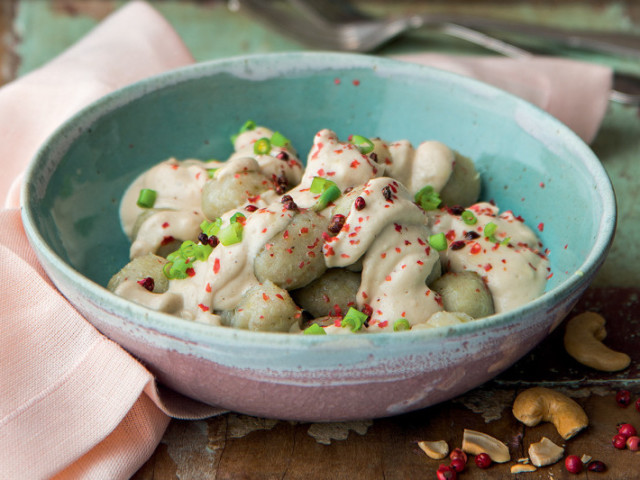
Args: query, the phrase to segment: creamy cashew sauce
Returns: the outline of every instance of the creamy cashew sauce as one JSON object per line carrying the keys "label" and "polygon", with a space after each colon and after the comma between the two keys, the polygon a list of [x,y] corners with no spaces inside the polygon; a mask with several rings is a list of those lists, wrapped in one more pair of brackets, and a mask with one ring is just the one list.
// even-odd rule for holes
{"label": "creamy cashew sauce", "polygon": [[[339,140],[334,132],[324,129],[316,134],[304,169],[291,145],[272,146],[269,154],[254,154],[254,143],[273,134],[269,129],[258,127],[238,135],[234,143],[235,151],[226,162],[169,159],[147,170],[133,182],[123,197],[120,212],[124,232],[132,239],[130,254],[132,259],[158,250],[172,241],[190,239],[197,242],[201,221],[206,220],[201,204],[202,190],[213,168],[216,181],[231,176],[241,181],[248,172],[260,172],[264,175],[265,190],[256,195],[247,195],[237,206],[221,216],[223,225],[227,225],[234,214],[240,211],[246,218],[240,242],[229,245],[217,245],[205,261],[195,261],[187,278],[169,280],[168,291],[154,294],[137,281],[128,278],[117,286],[116,294],[151,308],[212,325],[225,325],[221,311],[232,311],[251,288],[261,285],[254,272],[254,259],[274,236],[284,232],[295,213],[281,202],[283,191],[277,193],[278,183],[288,185],[286,190],[300,210],[313,208],[321,195],[310,191],[314,176],[330,180],[347,196],[350,188],[365,201],[366,207],[359,210],[353,200],[339,232],[323,234],[316,242],[321,242],[325,266],[361,269],[361,282],[356,297],[356,308],[371,315],[360,332],[393,332],[393,323],[405,318],[413,329],[471,320],[464,315],[446,316],[440,296],[426,285],[434,271],[477,272],[490,291],[496,313],[511,310],[541,295],[550,274],[549,262],[535,233],[510,211],[500,213],[497,206],[481,202],[466,207],[476,215],[477,223],[469,226],[458,213],[447,207],[426,212],[415,203],[414,195],[427,184],[440,192],[451,177],[456,157],[450,148],[438,141],[427,141],[415,148],[406,140],[388,143],[375,139],[375,155],[361,153],[357,146]],[[140,208],[136,203],[140,189],[154,189],[158,195],[152,210]],[[444,232],[448,248],[439,252],[430,243],[430,236]],[[341,328],[339,318],[324,328],[326,333],[351,333],[350,328]],[[483,234],[485,226],[491,222],[498,226],[492,239]],[[333,218],[333,203],[318,213],[326,218]],[[296,321],[288,331],[301,332],[302,321]]]}

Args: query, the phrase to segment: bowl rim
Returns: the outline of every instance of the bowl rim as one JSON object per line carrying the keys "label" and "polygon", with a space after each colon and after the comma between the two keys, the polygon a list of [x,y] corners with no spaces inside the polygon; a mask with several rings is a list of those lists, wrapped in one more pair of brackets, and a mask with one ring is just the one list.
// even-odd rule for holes
{"label": "bowl rim", "polygon": [[[613,240],[617,218],[615,194],[608,174],[591,149],[568,127],[545,111],[521,98],[478,80],[428,66],[366,54],[313,51],[315,52],[286,52],[243,55],[197,63],[151,76],[116,90],[91,103],[63,122],[38,149],[25,172],[21,194],[23,224],[29,240],[36,253],[68,280],[72,281],[85,297],[116,315],[142,327],[178,340],[209,347],[230,341],[248,344],[300,349],[337,342],[342,346],[346,343],[361,344],[366,337],[366,345],[386,345],[395,337],[402,343],[426,342],[446,338],[481,334],[493,327],[507,326],[539,309],[544,310],[544,304],[554,305],[571,293],[585,288],[604,260]],[[579,269],[561,283],[537,298],[516,309],[469,322],[444,328],[422,329],[400,332],[384,332],[361,335],[302,335],[285,333],[252,331],[199,323],[161,312],[155,311],[118,296],[74,269],[49,247],[40,233],[31,202],[34,178],[50,158],[61,158],[73,142],[91,125],[105,115],[143,96],[177,84],[220,74],[247,75],[247,65],[277,65],[276,71],[258,75],[265,79],[301,72],[328,69],[340,71],[344,69],[374,69],[377,74],[406,74],[415,77],[448,82],[456,88],[484,92],[489,95],[502,97],[536,120],[549,124],[556,132],[557,136],[577,154],[590,177],[594,179],[601,202],[603,213],[599,220],[599,234]]]}

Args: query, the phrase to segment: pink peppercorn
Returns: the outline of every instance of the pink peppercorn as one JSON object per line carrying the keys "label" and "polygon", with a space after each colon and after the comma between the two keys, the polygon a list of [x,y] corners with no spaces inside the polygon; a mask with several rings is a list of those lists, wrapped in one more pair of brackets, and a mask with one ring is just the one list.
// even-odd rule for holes
{"label": "pink peppercorn", "polygon": [[597,472],[602,472],[606,471],[606,466],[603,462],[598,460],[594,460],[589,463],[587,469],[588,471]]}
{"label": "pink peppercorn", "polygon": [[618,434],[622,435],[627,438],[638,435],[637,434],[637,432],[634,426],[630,424],[626,423],[618,425]]}
{"label": "pink peppercorn", "polygon": [[451,460],[450,467],[456,471],[458,473],[463,472],[466,466],[466,462],[460,458],[456,458],[456,459]]}
{"label": "pink peppercorn", "polygon": [[620,407],[626,408],[630,403],[631,401],[631,394],[629,390],[621,390],[616,393],[616,401]]}
{"label": "pink peppercorn", "polygon": [[486,453],[479,453],[475,458],[475,462],[477,466],[481,469],[486,469],[490,467],[492,462],[492,460],[490,456]]}
{"label": "pink peppercorn", "polygon": [[569,455],[565,460],[565,467],[567,471],[574,474],[578,474],[582,471],[583,465],[581,459],[576,455]]}
{"label": "pink peppercorn", "polygon": [[328,229],[331,233],[335,233],[335,234],[339,233],[344,225],[346,218],[343,214],[337,214],[332,217],[332,218],[328,227]]}
{"label": "pink peppercorn", "polygon": [[627,439],[628,438],[623,435],[618,434],[613,437],[612,442],[613,446],[617,449],[621,449],[621,450],[626,448],[626,443]]}
{"label": "pink peppercorn", "polygon": [[155,286],[154,278],[150,277],[145,277],[147,278],[142,279],[137,282],[139,284],[147,290],[152,292]]}
{"label": "pink peppercorn", "polygon": [[631,436],[627,438],[626,445],[627,448],[632,451],[638,451],[640,448],[640,437],[636,436]]}
{"label": "pink peppercorn", "polygon": [[438,480],[456,480],[457,476],[456,471],[452,468],[449,466],[442,464],[441,464],[436,472]]}
{"label": "pink peppercorn", "polygon": [[355,201],[354,203],[356,210],[360,211],[366,207],[366,202],[363,197],[359,196],[355,199]]}
{"label": "pink peppercorn", "polygon": [[639,413],[640,411],[640,399],[639,397],[636,401],[635,406],[636,409]]}
{"label": "pink peppercorn", "polygon": [[452,461],[455,460],[462,460],[466,466],[468,459],[467,455],[463,450],[459,448],[454,448],[450,453],[449,457]]}

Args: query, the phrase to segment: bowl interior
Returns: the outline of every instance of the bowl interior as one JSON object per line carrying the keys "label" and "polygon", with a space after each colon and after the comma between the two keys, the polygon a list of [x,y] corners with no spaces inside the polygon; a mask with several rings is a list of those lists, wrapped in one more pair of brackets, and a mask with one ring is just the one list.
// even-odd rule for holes
{"label": "bowl interior", "polygon": [[304,159],[316,131],[328,127],[344,138],[353,133],[393,140],[406,138],[415,144],[428,139],[437,139],[473,159],[482,176],[482,199],[495,201],[502,209],[511,209],[536,230],[549,253],[553,273],[546,291],[554,291],[581,272],[590,273],[600,262],[612,237],[615,221],[615,205],[609,180],[589,148],[559,122],[528,104],[489,86],[438,70],[373,57],[337,54],[271,54],[207,63],[172,72],[132,86],[108,96],[67,122],[41,151],[30,169],[24,199],[26,218],[39,241],[37,248],[60,258],[91,281],[104,286],[112,275],[128,261],[129,243],[121,229],[117,212],[123,191],[139,173],[167,157],[210,159],[223,159],[232,152],[229,138],[248,118],[287,135]]}

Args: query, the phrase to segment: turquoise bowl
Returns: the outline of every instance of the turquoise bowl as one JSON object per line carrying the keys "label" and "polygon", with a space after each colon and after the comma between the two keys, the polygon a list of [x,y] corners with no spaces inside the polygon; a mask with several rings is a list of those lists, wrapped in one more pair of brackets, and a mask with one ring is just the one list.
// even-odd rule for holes
{"label": "turquoise bowl", "polygon": [[[241,57],[199,64],[153,77],[108,95],[67,121],[42,147],[30,167],[23,192],[23,221],[30,241],[44,267],[60,291],[96,328],[141,360],[163,384],[190,397],[239,412],[267,417],[308,421],[331,421],[384,417],[423,408],[459,395],[498,375],[533,348],[561,323],[605,259],[615,230],[616,212],[614,192],[604,169],[589,148],[563,124],[528,103],[485,84],[431,68],[369,56],[331,53],[292,53]],[[105,287],[109,277],[128,261],[128,242],[119,225],[118,208],[123,191],[139,173],[167,157],[222,158],[231,153],[230,137],[247,118],[285,133],[301,153],[310,148],[313,135],[322,128],[331,128],[344,138],[353,133],[394,140],[405,138],[416,144],[434,138],[473,158],[482,176],[482,197],[521,214],[532,228],[545,224],[539,235],[549,253],[553,275],[543,296],[516,310],[453,327],[406,332],[322,337],[253,332],[197,324],[150,310],[113,295]]]}

